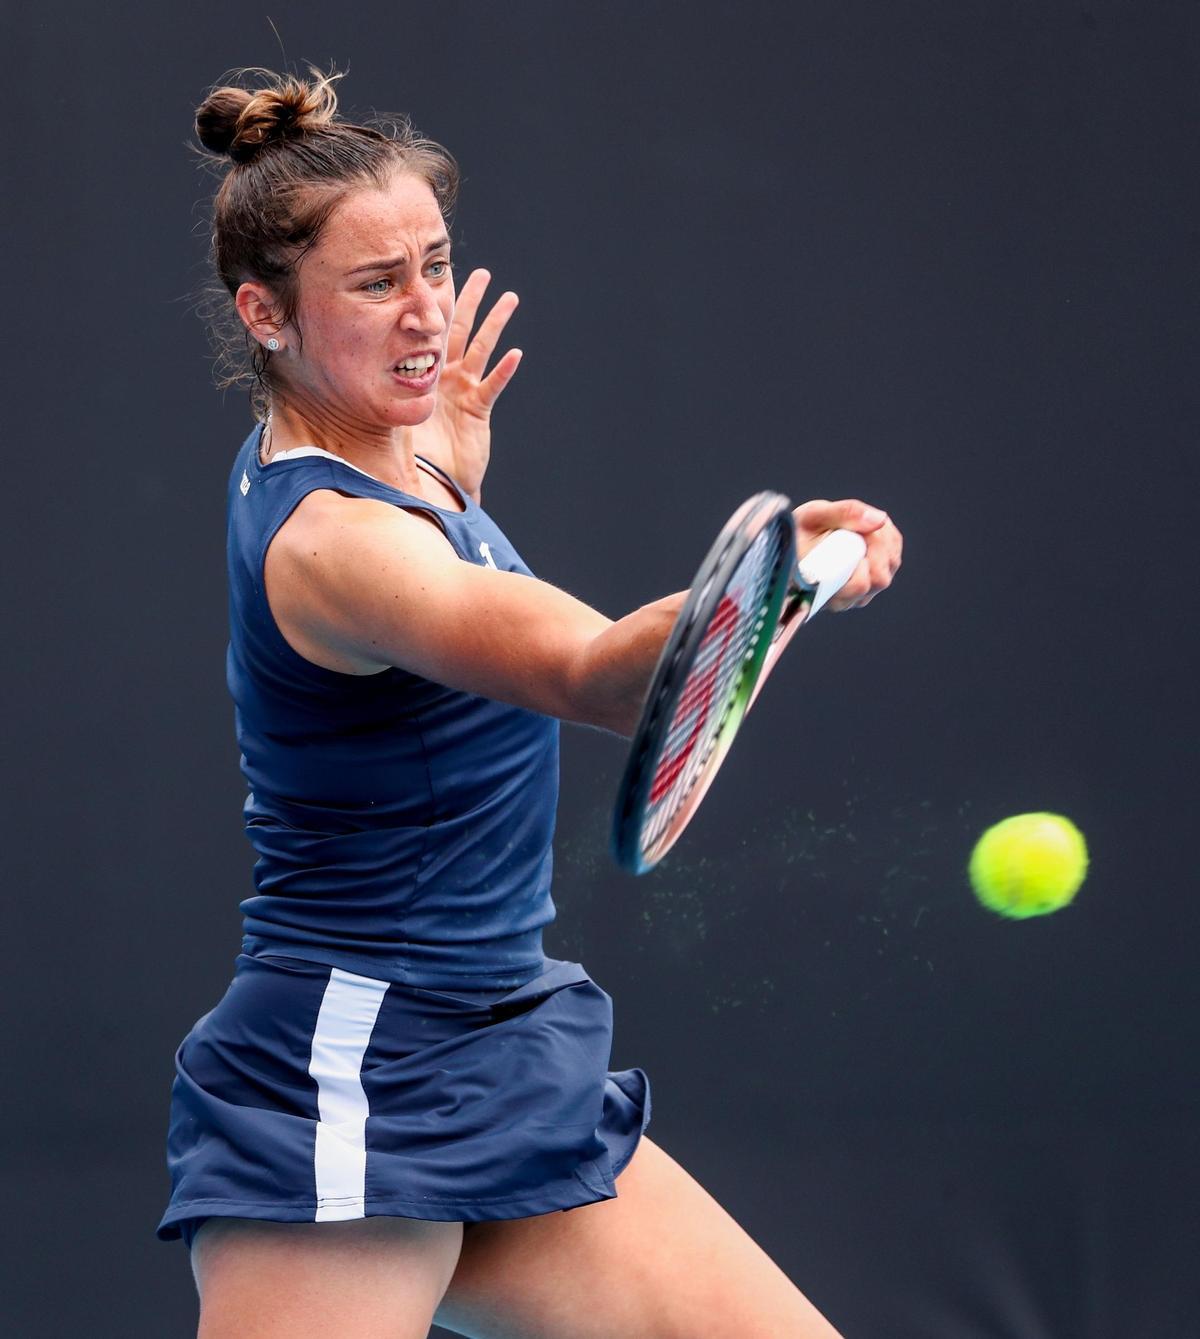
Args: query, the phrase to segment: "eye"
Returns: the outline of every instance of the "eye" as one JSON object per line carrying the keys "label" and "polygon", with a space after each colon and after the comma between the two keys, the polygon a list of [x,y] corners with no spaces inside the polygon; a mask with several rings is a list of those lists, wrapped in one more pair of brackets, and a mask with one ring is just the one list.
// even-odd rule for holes
{"label": "eye", "polygon": [[443,278],[449,275],[451,271],[451,262],[447,259],[442,259],[431,262],[429,270],[433,278]]}
{"label": "eye", "polygon": [[[364,285],[364,291],[380,294],[384,294],[389,290],[392,283],[391,279],[385,277],[381,277]],[[380,284],[389,286],[385,288],[376,287]]]}

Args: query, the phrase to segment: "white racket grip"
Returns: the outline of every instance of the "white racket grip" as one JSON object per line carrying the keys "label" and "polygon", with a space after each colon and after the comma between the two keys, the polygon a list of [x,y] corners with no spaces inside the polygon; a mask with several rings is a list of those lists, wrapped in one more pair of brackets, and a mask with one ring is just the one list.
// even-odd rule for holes
{"label": "white racket grip", "polygon": [[839,528],[823,538],[798,562],[797,578],[800,585],[815,593],[806,619],[816,615],[826,602],[844,586],[866,553],[866,542],[859,533]]}

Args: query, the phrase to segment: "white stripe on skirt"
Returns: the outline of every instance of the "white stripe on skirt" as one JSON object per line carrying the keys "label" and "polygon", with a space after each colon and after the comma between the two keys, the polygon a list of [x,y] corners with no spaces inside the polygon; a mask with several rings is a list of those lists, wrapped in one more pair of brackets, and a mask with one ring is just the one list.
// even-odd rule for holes
{"label": "white stripe on skirt", "polygon": [[364,1217],[366,1161],[365,1124],[369,1113],[367,1097],[361,1082],[361,1067],[388,983],[333,968],[323,996],[313,1036],[309,1072],[317,1085],[319,1121],[316,1127],[315,1155],[316,1221],[344,1220]]}

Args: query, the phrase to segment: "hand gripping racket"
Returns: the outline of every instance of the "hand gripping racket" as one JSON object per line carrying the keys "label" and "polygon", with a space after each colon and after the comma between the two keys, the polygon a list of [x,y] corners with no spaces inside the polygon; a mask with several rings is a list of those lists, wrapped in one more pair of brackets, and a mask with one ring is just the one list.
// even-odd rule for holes
{"label": "hand gripping racket", "polygon": [[845,584],[866,551],[862,536],[848,530],[833,531],[814,546],[796,566],[794,523],[788,498],[764,491],[746,501],[726,524],[701,565],[656,666],[617,795],[612,841],[616,861],[631,873],[646,873],[668,852],[694,814],[725,757],[742,720],[793,634]]}

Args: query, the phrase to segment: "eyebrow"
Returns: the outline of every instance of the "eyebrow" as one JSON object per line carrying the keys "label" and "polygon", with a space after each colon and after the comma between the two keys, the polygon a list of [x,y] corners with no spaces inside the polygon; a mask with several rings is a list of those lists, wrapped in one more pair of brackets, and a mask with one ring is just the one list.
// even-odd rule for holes
{"label": "eyebrow", "polygon": [[[346,272],[351,275],[371,270],[396,269],[405,267],[409,261],[406,255],[395,258],[376,260],[358,266]],[[439,239],[427,245],[423,254],[427,256],[435,251],[448,247],[451,243],[449,237],[444,235]]]}

